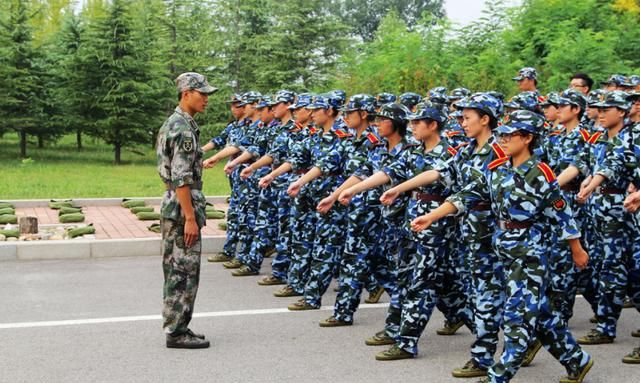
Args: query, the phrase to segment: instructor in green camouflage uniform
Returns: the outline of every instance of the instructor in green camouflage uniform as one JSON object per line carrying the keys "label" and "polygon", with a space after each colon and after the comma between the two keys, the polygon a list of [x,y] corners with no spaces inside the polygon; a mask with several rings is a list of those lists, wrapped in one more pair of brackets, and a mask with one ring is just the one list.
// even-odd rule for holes
{"label": "instructor in green camouflage uniform", "polygon": [[166,334],[166,346],[170,348],[208,348],[209,343],[204,336],[193,332],[188,327],[193,314],[195,300],[199,283],[201,255],[201,229],[206,223],[206,200],[202,191],[202,152],[199,140],[199,129],[192,116],[206,109],[209,95],[218,89],[209,85],[205,77],[199,73],[188,72],[180,75],[176,80],[179,103],[174,112],[165,122],[158,133],[156,149],[158,161],[158,172],[166,187],[161,207],[161,222],[164,281],[163,296],[163,327]]}

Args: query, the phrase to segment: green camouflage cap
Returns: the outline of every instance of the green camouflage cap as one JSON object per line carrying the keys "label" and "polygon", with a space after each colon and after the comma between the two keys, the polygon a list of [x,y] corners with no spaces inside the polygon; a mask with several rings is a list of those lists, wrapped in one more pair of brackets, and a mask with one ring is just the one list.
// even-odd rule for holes
{"label": "green camouflage cap", "polygon": [[628,99],[627,101],[628,95],[626,92],[617,90],[615,91],[606,92],[603,97],[602,101],[591,105],[592,107],[601,108],[615,107],[625,111],[630,109],[630,105]]}
{"label": "green camouflage cap", "polygon": [[201,93],[206,94],[212,94],[219,89],[209,85],[205,76],[195,72],[187,72],[181,74],[177,77],[175,81],[178,91],[179,92],[190,90],[196,90]]}

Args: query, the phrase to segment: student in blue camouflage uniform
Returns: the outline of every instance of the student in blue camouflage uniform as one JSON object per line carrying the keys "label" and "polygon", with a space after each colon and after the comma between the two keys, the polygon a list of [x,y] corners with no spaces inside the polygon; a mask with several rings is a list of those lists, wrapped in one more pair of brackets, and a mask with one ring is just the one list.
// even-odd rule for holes
{"label": "student in blue camouflage uniform", "polygon": [[[232,260],[224,262],[223,267],[231,269],[238,268],[243,265],[237,258],[249,252],[253,236],[253,228],[255,224],[258,196],[257,184],[255,179],[244,180],[240,179],[240,173],[246,166],[246,157],[253,158],[246,150],[252,146],[259,135],[262,124],[256,107],[262,96],[259,92],[251,91],[243,94],[240,105],[244,107],[248,123],[239,135],[231,138],[229,146],[216,154],[205,162],[205,166],[209,166],[223,158],[230,156],[236,156],[233,160],[227,163],[224,168],[224,172],[229,176],[233,177],[236,190],[231,197],[236,196],[235,206],[238,212],[238,243]],[[210,161],[215,161],[210,164],[206,163]]]}
{"label": "student in blue camouflage uniform", "polygon": [[492,211],[496,214],[498,226],[493,237],[493,244],[503,263],[506,300],[503,319],[504,347],[501,359],[489,369],[488,376],[480,381],[496,383],[509,382],[514,376],[523,360],[528,345],[535,335],[566,369],[569,375],[561,379],[560,383],[581,382],[593,364],[592,358],[576,343],[564,322],[550,310],[546,295],[547,249],[549,244],[543,234],[550,228],[558,231],[558,238],[570,244],[574,261],[579,268],[584,268],[588,262],[588,256],[579,242],[580,233],[573,219],[570,207],[562,195],[552,170],[547,164],[541,162],[532,154],[536,139],[543,128],[544,120],[540,115],[527,111],[516,111],[509,116],[508,123],[500,126],[497,131],[507,156],[493,162],[484,169],[482,176],[448,199],[445,204],[412,222],[412,228],[418,232],[430,227],[436,222],[450,214],[466,210],[478,202],[490,198]]}
{"label": "student in blue camouflage uniform", "polygon": [[[268,251],[275,246],[274,240],[278,233],[276,220],[277,216],[276,194],[277,190],[273,188],[258,189],[258,198],[254,206],[255,212],[255,222],[250,244],[245,247],[246,251],[239,254],[237,258],[242,264],[240,268],[232,272],[232,276],[244,276],[257,275],[263,259]],[[230,162],[229,167],[234,167],[244,163],[254,163],[265,155],[278,132],[282,122],[274,117],[272,101],[267,97],[263,97],[256,107],[262,125],[257,131],[252,145],[248,147],[244,153],[234,160]],[[248,165],[241,172],[240,176],[243,181],[252,183],[252,187],[257,187],[258,179],[269,172],[269,169],[261,166],[254,172],[245,171],[252,165]]]}
{"label": "student in blue camouflage uniform", "polygon": [[[342,258],[338,292],[333,316],[320,322],[320,327],[331,327],[351,325],[360,300],[360,295],[369,274],[395,299],[396,281],[394,253],[398,250],[393,245],[393,237],[387,238],[382,208],[379,201],[380,189],[375,189],[352,198],[348,206],[348,219],[346,243]],[[408,144],[404,138],[405,130],[399,129],[391,122],[383,122],[371,127],[369,123],[375,112],[373,97],[365,95],[355,95],[350,98],[350,102],[344,109],[347,123],[359,133],[353,140],[345,172],[352,175],[329,196],[322,200],[318,206],[318,212],[325,213],[331,209],[343,191],[360,182],[382,167],[384,163],[391,161]],[[387,115],[385,110],[390,108],[403,109],[402,106],[391,104],[381,107],[380,115]],[[396,300],[392,299],[391,305],[396,306]]]}
{"label": "student in blue camouflage uniform", "polygon": [[289,255],[289,266],[285,275],[278,275],[277,278],[288,283],[273,294],[277,297],[301,296],[304,291],[304,287],[308,278],[315,233],[312,229],[316,225],[313,200],[313,191],[305,187],[295,198],[291,198],[287,192],[288,186],[310,169],[315,159],[313,150],[320,138],[317,127],[311,126],[312,109],[306,108],[311,105],[312,97],[306,93],[298,96],[296,103],[291,106],[296,120],[297,127],[291,135],[274,150],[273,154],[281,160],[287,160],[260,180],[260,186],[264,188],[282,178],[284,192],[290,200],[289,224],[290,238],[287,243]]}
{"label": "student in blue camouflage uniform", "polygon": [[463,99],[471,95],[471,92],[465,88],[455,88],[447,98],[447,103],[449,104],[451,111],[448,116],[448,119],[443,134],[447,139],[451,146],[458,148],[465,144],[467,140],[461,125],[462,121],[462,112],[454,106]]}
{"label": "student in blue camouflage uniform", "polygon": [[[403,152],[411,147],[406,137],[408,109],[402,104],[390,103],[382,106],[376,114],[375,124],[378,128],[378,133],[385,137],[388,143],[379,146],[371,153],[371,157],[356,174],[356,179],[352,178],[353,185],[343,190],[338,198],[341,204],[349,205],[353,199],[361,198],[360,192],[367,191],[363,196],[373,205],[379,206],[379,200],[381,192],[380,187],[389,182],[389,178],[383,171],[384,167],[400,158]],[[403,227],[405,211],[406,197],[391,206],[382,209],[382,232],[377,248],[372,254],[364,255],[370,263],[375,275],[384,280],[387,271],[395,277],[396,263],[396,256],[401,251],[411,252],[410,243],[403,234]],[[368,346],[385,345],[394,343],[400,327],[401,309],[398,298],[399,294],[398,287],[394,282],[391,291],[387,290],[391,298],[384,329],[365,341]],[[357,301],[352,298],[344,306],[337,300],[335,313],[340,318],[350,314],[357,306]]]}
{"label": "student in blue camouflage uniform", "polygon": [[[559,129],[553,132],[554,140],[547,140],[546,147],[548,163],[555,174],[560,174],[584,151],[590,136],[589,132],[581,122],[582,116],[586,110],[587,98],[580,92],[573,89],[566,89],[554,101],[557,106],[558,114]],[[556,233],[551,232],[551,243],[558,244],[551,248],[550,262],[552,279],[549,296],[552,308],[561,311],[563,320],[567,321],[572,317],[577,287],[577,275],[578,271],[570,260],[570,249],[564,242],[558,241]],[[578,227],[586,227],[585,223],[588,218],[583,204],[578,204],[576,198],[583,177],[579,177],[564,185],[560,185],[564,196],[572,209]],[[585,234],[581,239],[584,246],[588,247],[584,240]]]}
{"label": "student in blue camouflage uniform", "polygon": [[[464,286],[456,282],[461,280],[449,270],[455,270],[458,265],[453,238],[455,227],[452,219],[444,221],[427,232],[413,233],[409,230],[408,223],[415,218],[438,206],[449,195],[449,188],[438,182],[415,190],[409,200],[403,225],[405,238],[411,245],[402,247],[398,261],[398,280],[399,300],[402,310],[399,331],[391,348],[376,355],[376,360],[392,360],[412,358],[418,353],[417,343],[436,305],[452,323],[460,322],[465,309]],[[414,145],[402,153],[396,161],[384,167],[383,172],[393,184],[398,184],[435,167],[438,163],[448,161],[457,152],[440,136],[446,120],[445,106],[427,101],[419,105],[416,113],[409,116],[414,137],[422,144]],[[387,191],[381,199],[385,203],[395,201],[397,194]]]}
{"label": "student in blue camouflage uniform", "polygon": [[622,91],[612,91],[605,94],[603,100],[595,105],[599,110],[599,121],[604,130],[595,132],[590,138],[590,150],[587,158],[583,160],[589,171],[588,184],[578,195],[578,199],[584,200],[595,191],[592,198],[594,228],[593,250],[602,254],[602,261],[599,270],[593,270],[598,276],[598,287],[597,328],[578,340],[582,344],[593,344],[612,343],[616,335],[616,326],[627,291],[627,262],[633,234],[628,228],[632,218],[622,207],[628,186],[633,182],[633,173],[635,169],[624,166],[612,167],[605,167],[607,158],[612,156],[616,147],[630,141],[632,127],[625,124],[625,119],[630,108],[626,93]]}
{"label": "student in blue camouflage uniform", "polygon": [[202,153],[199,143],[199,129],[192,116],[205,111],[209,95],[217,90],[209,84],[203,75],[189,71],[177,77],[176,84],[179,97],[179,104],[175,111],[165,122],[158,132],[156,147],[159,176],[167,189],[161,204],[162,249],[164,278],[163,295],[163,328],[166,335],[166,346],[170,348],[183,348],[187,349],[206,348],[210,345],[203,335],[197,334],[190,330],[188,326],[192,318],[199,282],[201,259],[201,228],[206,225],[206,200],[202,190]]}
{"label": "student in blue camouflage uniform", "polygon": [[[239,171],[228,174],[232,188],[227,211],[227,220],[226,239],[222,252],[208,258],[208,262],[227,262],[233,260],[236,255],[240,234],[240,218],[239,201],[243,200],[240,194],[242,182],[239,177]],[[211,168],[220,161],[228,157],[234,159],[241,154],[238,144],[245,131],[251,124],[253,119],[248,116],[255,114],[255,109],[247,107],[249,101],[256,102],[257,100],[255,92],[247,92],[242,95],[239,100],[236,98],[232,99],[235,109],[242,110],[242,116],[236,125],[236,128],[229,131],[227,138],[227,146],[213,156],[203,162],[203,168]]]}
{"label": "student in blue camouflage uniform", "polygon": [[[318,138],[314,146],[310,149],[313,159],[312,167],[298,180],[289,185],[288,194],[294,198],[299,194],[302,188],[313,190],[312,199],[314,209],[323,197],[327,196],[344,181],[344,166],[346,159],[345,155],[349,150],[353,136],[345,131],[333,129],[339,111],[340,101],[332,94],[316,96],[313,103],[306,108],[312,109],[312,118],[317,127],[321,129],[318,133]],[[345,208],[340,206],[336,206],[325,214],[315,213],[316,225],[306,227],[315,230],[315,234],[311,256],[309,276],[304,287],[303,297],[295,303],[288,306],[291,311],[319,309],[322,296],[328,287],[334,274],[336,263],[343,252],[344,240]]]}
{"label": "student in blue camouflage uniform", "polygon": [[[469,306],[473,311],[475,340],[471,347],[471,358],[463,367],[455,369],[452,373],[454,377],[469,377],[484,376],[492,364],[498,341],[504,295],[502,275],[502,265],[492,247],[491,240],[495,223],[488,199],[484,200],[467,210],[460,221],[463,241],[467,243],[468,249],[465,260],[465,268],[470,271],[469,293]],[[494,161],[502,160],[507,157],[491,131],[497,127],[503,103],[489,93],[477,93],[458,103],[457,107],[462,109],[464,118],[463,127],[470,140],[469,144],[461,148],[452,159],[439,165],[433,170],[427,171],[404,183],[399,192],[411,190],[421,186],[428,185],[441,179],[455,192],[459,191],[464,187],[482,176],[484,170]]]}
{"label": "student in blue camouflage uniform", "polygon": [[[260,190],[260,203],[274,205],[270,210],[259,208],[259,216],[256,225],[257,230],[247,263],[235,273],[249,274],[259,272],[261,264],[268,253],[271,246],[275,246],[276,255],[272,262],[272,275],[258,282],[262,285],[269,285],[284,284],[289,263],[288,246],[290,237],[289,222],[289,205],[290,201],[286,193],[288,175],[283,175],[267,187]],[[266,152],[260,159],[250,165],[241,172],[241,178],[245,179],[252,176],[259,177],[261,181],[270,171],[269,164],[273,170],[285,162],[283,158],[286,154],[287,142],[297,129],[289,108],[295,99],[295,93],[287,90],[281,90],[274,95],[274,100],[269,105],[275,119],[280,122],[275,128]],[[273,226],[268,229],[263,226],[268,224]],[[268,212],[272,218],[263,215]]]}

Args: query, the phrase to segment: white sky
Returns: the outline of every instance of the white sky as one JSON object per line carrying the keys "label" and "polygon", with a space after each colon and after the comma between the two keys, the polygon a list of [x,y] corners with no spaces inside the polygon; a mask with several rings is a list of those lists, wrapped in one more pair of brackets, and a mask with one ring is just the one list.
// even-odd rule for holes
{"label": "white sky", "polygon": [[[464,26],[473,21],[481,16],[481,12],[484,8],[485,0],[445,0],[445,5],[444,5],[447,15],[451,21],[458,24],[458,26]],[[507,0],[506,5],[517,5],[521,3],[521,0]]]}

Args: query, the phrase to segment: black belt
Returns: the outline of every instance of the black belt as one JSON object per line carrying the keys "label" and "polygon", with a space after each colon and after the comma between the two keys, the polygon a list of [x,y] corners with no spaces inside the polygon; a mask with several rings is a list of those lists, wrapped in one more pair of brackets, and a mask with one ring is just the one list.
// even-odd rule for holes
{"label": "black belt", "polygon": [[625,194],[626,190],[621,188],[607,187],[599,187],[595,190],[601,194],[609,194],[607,195],[616,194]]}
{"label": "black belt", "polygon": [[533,222],[531,221],[506,221],[500,220],[502,221],[498,221],[498,226],[499,224],[500,229],[505,230],[524,229],[529,229],[533,224]]}
{"label": "black belt", "polygon": [[562,186],[561,185],[561,190],[569,192],[574,192],[574,193],[579,191],[579,185],[573,183],[569,183]]}
{"label": "black belt", "polygon": [[413,191],[411,195],[413,199],[423,201],[434,201],[442,203],[447,198],[441,195],[424,193],[417,192]]}
{"label": "black belt", "polygon": [[471,208],[469,209],[472,211],[487,211],[491,210],[491,204],[488,202],[480,202]]}
{"label": "black belt", "polygon": [[308,169],[299,169],[294,172],[296,174],[301,175],[307,173],[310,169],[306,168]]}

